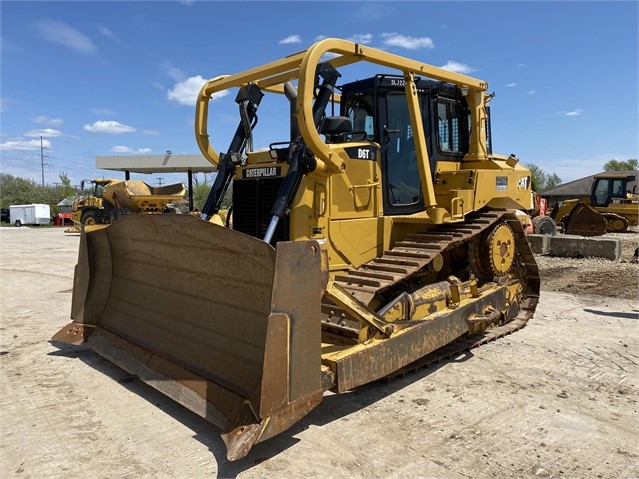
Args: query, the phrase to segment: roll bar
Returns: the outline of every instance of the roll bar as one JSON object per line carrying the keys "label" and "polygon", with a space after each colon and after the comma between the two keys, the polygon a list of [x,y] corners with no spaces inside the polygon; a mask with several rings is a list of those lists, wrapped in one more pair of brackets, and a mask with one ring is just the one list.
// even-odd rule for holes
{"label": "roll bar", "polygon": [[[345,162],[322,139],[316,128],[313,115],[313,103],[316,84],[316,74],[319,63],[326,61],[336,68],[363,61],[395,69],[401,71],[406,79],[406,90],[411,118],[415,127],[416,136],[421,136],[420,147],[423,157],[427,157],[423,132],[420,115],[413,116],[419,111],[414,80],[415,74],[457,85],[463,90],[472,116],[472,139],[467,158],[473,160],[487,159],[486,136],[485,92],[488,86],[484,81],[353,42],[334,38],[328,38],[315,43],[307,49],[278,60],[236,74],[219,76],[206,82],[200,90],[196,104],[195,121],[195,134],[197,143],[202,153],[212,164],[217,165],[219,161],[219,154],[209,142],[208,125],[208,112],[209,102],[213,94],[232,88],[254,83],[264,91],[284,94],[284,84],[297,79],[297,106],[299,130],[306,144],[325,165],[327,169],[335,173],[345,170]],[[330,59],[324,56],[330,52]]]}

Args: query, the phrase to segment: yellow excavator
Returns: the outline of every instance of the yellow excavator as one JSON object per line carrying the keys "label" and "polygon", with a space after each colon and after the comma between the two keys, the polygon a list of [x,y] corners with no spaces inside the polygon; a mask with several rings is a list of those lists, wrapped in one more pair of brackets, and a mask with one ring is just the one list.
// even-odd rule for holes
{"label": "yellow excavator", "polygon": [[[326,391],[341,393],[462,352],[522,328],[533,315],[539,298],[539,271],[516,211],[533,210],[530,172],[515,157],[492,154],[488,85],[483,81],[349,41],[329,37],[293,55],[235,74],[215,77],[202,86],[196,105],[195,134],[200,150],[219,171],[199,219],[189,215],[129,215],[112,224],[87,227],[81,237],[73,288],[71,322],[54,335],[53,341],[84,344],[219,427],[231,461],[246,456],[253,445],[285,431],[320,404]],[[233,89],[240,120],[226,151],[213,148],[208,111],[214,94]],[[233,202],[224,222],[219,214],[222,199],[231,185]],[[266,105],[273,118],[258,118],[259,106]],[[259,140],[260,128],[271,140]]]}

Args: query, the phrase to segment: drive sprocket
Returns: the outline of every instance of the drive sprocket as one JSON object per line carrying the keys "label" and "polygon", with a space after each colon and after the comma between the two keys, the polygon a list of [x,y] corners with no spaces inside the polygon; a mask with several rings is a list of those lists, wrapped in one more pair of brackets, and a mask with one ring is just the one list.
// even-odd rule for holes
{"label": "drive sprocket", "polygon": [[476,276],[485,278],[504,277],[512,268],[515,256],[515,239],[513,229],[506,223],[499,223],[488,232],[481,235],[473,240],[470,245],[469,252],[469,261],[471,269]]}

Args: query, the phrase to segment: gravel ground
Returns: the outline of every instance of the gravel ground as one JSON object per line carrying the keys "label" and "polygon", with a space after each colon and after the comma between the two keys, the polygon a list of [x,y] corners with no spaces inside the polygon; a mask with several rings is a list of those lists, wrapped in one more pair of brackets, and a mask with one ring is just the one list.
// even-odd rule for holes
{"label": "gravel ground", "polygon": [[542,281],[542,290],[588,295],[599,295],[608,297],[628,299],[637,299],[639,295],[639,264],[632,261],[635,250],[639,245],[639,227],[634,227],[625,233],[609,233],[599,238],[613,238],[621,240],[622,252],[620,260],[616,262],[601,258],[564,258],[541,255],[536,255]]}
{"label": "gravel ground", "polygon": [[637,278],[639,265],[628,262],[639,243],[638,232],[619,235],[624,249],[621,261],[538,257],[542,282],[541,298],[533,320],[520,331],[454,358],[385,383],[373,383],[342,395],[327,394],[319,407],[283,434],[256,445],[247,458],[233,462],[226,461],[224,445],[216,428],[82,345],[59,348],[48,341],[69,319],[73,267],[77,257],[78,237],[54,228],[0,228],[0,477],[15,479],[37,478],[94,479],[234,478],[245,479],[315,478],[534,479],[636,479],[639,475],[638,445],[639,355]]}

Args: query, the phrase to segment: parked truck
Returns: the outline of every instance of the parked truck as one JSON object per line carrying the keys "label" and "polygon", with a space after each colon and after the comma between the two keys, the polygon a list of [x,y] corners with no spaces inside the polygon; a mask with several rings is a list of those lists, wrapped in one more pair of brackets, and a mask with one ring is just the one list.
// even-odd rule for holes
{"label": "parked truck", "polygon": [[186,191],[183,183],[178,183],[157,187],[153,187],[142,181],[136,180],[96,179],[92,180],[83,180],[81,184],[82,191],[88,182],[91,186],[91,190],[88,194],[81,196],[74,201],[72,207],[71,218],[76,225],[109,224],[129,213],[159,213],[172,211],[170,205],[184,198]]}
{"label": "parked truck", "polygon": [[51,221],[50,205],[45,204],[27,204],[23,205],[10,205],[10,222],[12,223],[17,227],[24,225],[49,225]]}

